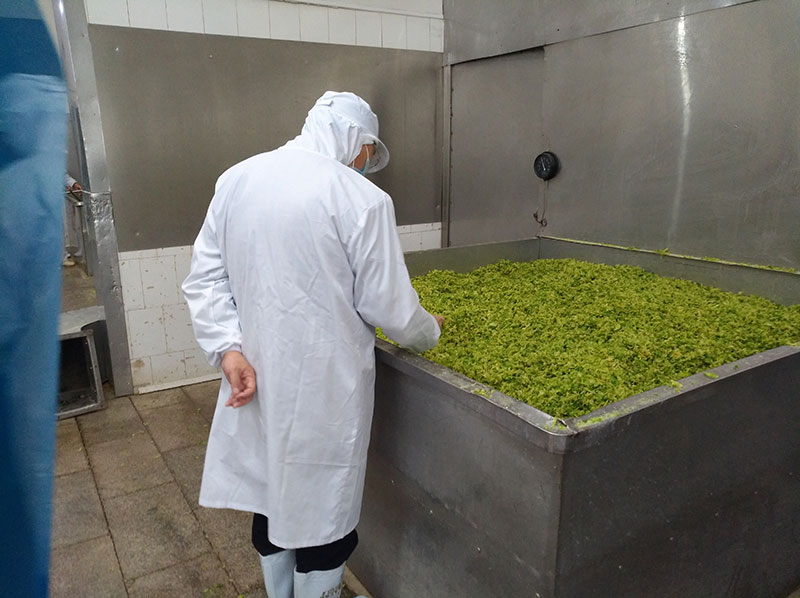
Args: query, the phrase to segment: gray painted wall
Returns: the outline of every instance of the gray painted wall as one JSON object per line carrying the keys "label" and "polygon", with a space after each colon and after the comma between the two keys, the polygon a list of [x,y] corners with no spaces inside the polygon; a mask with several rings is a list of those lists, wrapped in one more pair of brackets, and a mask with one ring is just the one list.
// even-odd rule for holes
{"label": "gray painted wall", "polygon": [[[800,268],[800,110],[800,4],[792,0],[772,0],[749,3],[544,46],[543,69],[533,54],[524,53],[453,66],[453,137],[450,212],[466,221],[485,204],[506,205],[508,197],[541,194],[540,212],[546,200],[548,225],[543,234],[739,261]],[[503,111],[483,113],[492,123],[459,119],[459,104],[481,91],[480,82],[459,75],[459,70],[484,71],[481,100],[502,95]],[[504,130],[503,146],[515,148],[506,168],[496,166],[477,170],[459,167],[461,147],[472,146],[471,162],[492,161],[498,140],[486,140],[486,130]],[[546,184],[529,177],[534,156],[547,148],[557,153],[563,165],[559,176]],[[515,214],[491,226],[492,241],[519,238],[520,222],[531,221],[527,203]],[[532,77],[532,84],[497,87],[507,69],[528,60],[521,70]],[[487,231],[478,228],[466,235],[450,235],[454,243],[487,241]],[[537,104],[541,111],[542,135],[530,130],[529,123],[537,119]],[[509,127],[509,113],[517,116],[516,127]]]}
{"label": "gray painted wall", "polygon": [[393,196],[399,225],[441,220],[441,55],[435,53],[244,38],[89,25],[120,250],[125,251],[192,244],[201,225],[217,177],[229,166],[254,154],[276,148],[299,133],[306,114],[316,98],[328,89],[355,91],[369,101],[381,120],[381,135],[393,156],[389,168],[370,178]]}

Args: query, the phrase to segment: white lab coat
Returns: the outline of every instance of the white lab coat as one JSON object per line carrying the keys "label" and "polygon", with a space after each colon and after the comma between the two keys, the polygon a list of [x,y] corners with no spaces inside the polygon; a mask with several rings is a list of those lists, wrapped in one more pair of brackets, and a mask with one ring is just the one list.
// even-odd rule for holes
{"label": "white lab coat", "polygon": [[226,350],[240,348],[257,373],[256,397],[238,410],[223,406],[231,391],[224,376],[209,437],[199,502],[202,506],[259,512],[269,517],[269,540],[284,549],[317,546],[340,539],[356,527],[361,507],[374,396],[374,326],[379,326],[400,345],[419,351],[434,347],[440,333],[435,319],[420,306],[405,267],[390,196],[345,165],[358,153],[360,136],[338,117],[315,114],[312,108],[302,134],[282,148],[253,157],[228,169],[218,180],[215,194],[194,247],[191,271],[183,286],[198,342],[216,366]]}

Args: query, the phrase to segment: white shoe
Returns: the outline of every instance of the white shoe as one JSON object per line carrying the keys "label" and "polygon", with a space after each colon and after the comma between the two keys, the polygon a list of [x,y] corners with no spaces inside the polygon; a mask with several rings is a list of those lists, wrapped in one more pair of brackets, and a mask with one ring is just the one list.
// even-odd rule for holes
{"label": "white shoe", "polygon": [[294,588],[294,570],[296,565],[295,550],[283,550],[279,552],[265,557],[260,555],[260,557],[264,580],[268,598],[293,598]]}
{"label": "white shoe", "polygon": [[[327,571],[313,571],[305,573],[294,572],[294,598],[340,598],[342,589],[344,585],[343,580],[345,565],[343,564],[336,569]],[[366,598],[363,596],[358,596],[355,598]]]}

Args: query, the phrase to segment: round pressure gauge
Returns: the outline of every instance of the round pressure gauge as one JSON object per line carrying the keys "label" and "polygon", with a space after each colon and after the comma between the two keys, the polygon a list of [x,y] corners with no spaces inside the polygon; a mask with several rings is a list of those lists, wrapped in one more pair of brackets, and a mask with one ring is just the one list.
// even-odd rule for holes
{"label": "round pressure gauge", "polygon": [[534,171],[536,176],[546,181],[555,177],[559,170],[559,162],[557,156],[553,153],[549,151],[545,151],[537,156],[534,161]]}

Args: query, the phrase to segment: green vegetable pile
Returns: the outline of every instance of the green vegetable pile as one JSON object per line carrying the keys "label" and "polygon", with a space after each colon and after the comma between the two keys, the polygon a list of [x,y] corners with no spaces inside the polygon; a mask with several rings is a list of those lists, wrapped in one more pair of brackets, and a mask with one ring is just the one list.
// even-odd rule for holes
{"label": "green vegetable pile", "polygon": [[784,307],[762,298],[730,293],[684,280],[660,277],[637,267],[602,265],[563,259],[515,263],[504,261],[464,274],[437,270],[412,280],[423,306],[432,313],[442,313],[447,321],[439,345],[423,356],[559,418],[575,417],[634,394],[781,345],[800,341],[800,305]]}

